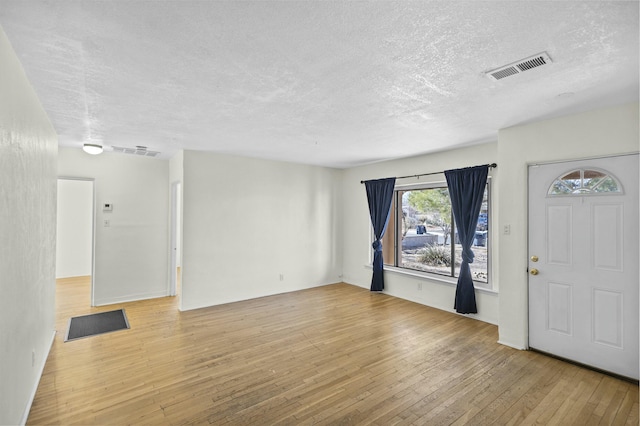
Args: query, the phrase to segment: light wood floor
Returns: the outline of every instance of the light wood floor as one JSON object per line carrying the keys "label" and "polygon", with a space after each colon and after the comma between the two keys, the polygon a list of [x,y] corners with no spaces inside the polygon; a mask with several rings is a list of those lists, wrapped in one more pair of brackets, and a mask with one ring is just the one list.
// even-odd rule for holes
{"label": "light wood floor", "polygon": [[[89,309],[89,291],[87,279],[71,279],[58,281],[58,332],[27,423],[34,424],[208,424],[224,425],[321,424],[342,425],[365,424],[389,425],[586,424],[638,424],[638,386],[533,352],[519,351],[497,344],[497,328],[491,325],[344,284],[340,284],[181,313],[177,309],[177,298],[165,298]],[[69,316],[114,309],[125,307],[132,329],[64,343],[64,334]]]}

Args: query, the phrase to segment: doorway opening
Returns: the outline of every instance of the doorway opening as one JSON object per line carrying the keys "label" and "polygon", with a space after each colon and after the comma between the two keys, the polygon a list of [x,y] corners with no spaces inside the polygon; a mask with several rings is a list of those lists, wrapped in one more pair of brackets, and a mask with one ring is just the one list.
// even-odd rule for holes
{"label": "doorway opening", "polygon": [[170,284],[169,295],[172,296],[180,295],[182,288],[181,284],[182,280],[182,275],[181,262],[182,258],[181,253],[181,231],[182,227],[181,212],[182,201],[181,198],[181,182],[173,182],[171,188],[171,226],[170,249],[170,272],[169,270]]}
{"label": "doorway opening", "polygon": [[[94,290],[93,282],[95,258],[94,253],[95,207],[94,180],[89,178],[75,178],[59,177],[57,183],[57,220],[56,255],[56,285],[72,286],[83,289],[82,296],[90,295],[86,302],[87,306],[94,306]],[[66,301],[57,301],[62,306]],[[87,286],[89,291],[85,291]]]}

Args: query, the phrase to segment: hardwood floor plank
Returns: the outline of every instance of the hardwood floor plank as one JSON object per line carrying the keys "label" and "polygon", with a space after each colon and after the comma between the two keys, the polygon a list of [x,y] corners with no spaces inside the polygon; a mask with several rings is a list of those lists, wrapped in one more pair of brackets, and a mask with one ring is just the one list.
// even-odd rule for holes
{"label": "hardwood floor plank", "polygon": [[584,371],[585,375],[581,375],[581,379],[566,398],[558,410],[551,419],[552,423],[561,424],[559,423],[577,424],[577,416],[583,413],[588,414],[588,410],[586,408],[588,401],[597,387],[597,381],[595,384],[589,380],[590,371]]}
{"label": "hardwood floor plank", "polygon": [[[338,284],[180,313],[176,298],[165,298],[90,308],[89,303],[89,279],[84,278],[57,280],[56,325],[58,331],[29,415],[28,424],[158,424],[372,425],[597,424],[638,424],[638,386],[533,352],[523,352],[497,344],[497,328],[492,325],[345,284]],[[63,343],[69,317],[121,308],[125,308],[132,329]]]}
{"label": "hardwood floor plank", "polygon": [[547,358],[545,361],[540,363],[532,362],[536,367],[536,371],[526,377],[524,387],[528,386],[525,392],[513,404],[496,422],[500,424],[515,425],[521,424],[527,418],[540,402],[550,391],[555,384],[558,376],[558,367],[562,362],[552,358]]}
{"label": "hardwood floor plank", "polygon": [[607,376],[603,376],[597,388],[589,401],[593,406],[588,419],[583,423],[588,424],[595,425],[599,424],[604,414],[612,399],[619,384],[616,380]]}
{"label": "hardwood floor plank", "polygon": [[626,419],[626,425],[635,425],[640,424],[640,418],[639,414],[640,406],[638,401],[636,401],[633,405]]}
{"label": "hardwood floor plank", "polygon": [[501,416],[513,417],[514,406],[523,396],[527,394],[540,379],[540,370],[546,366],[545,362],[538,364],[527,362],[519,370],[511,369],[510,374],[499,381],[489,390],[485,388],[480,389],[465,405],[455,404],[442,418],[452,420],[448,423],[455,425],[492,423],[508,423],[507,419],[500,420]]}
{"label": "hardwood floor plank", "polygon": [[600,424],[607,425],[612,425],[618,413],[618,411],[621,407],[621,401],[626,397],[627,391],[626,387],[619,383],[611,399],[609,404],[602,417]]}
{"label": "hardwood floor plank", "polygon": [[617,412],[614,420],[612,424],[615,425],[622,425],[626,424],[628,420],[633,409],[634,405],[638,403],[638,397],[635,393],[627,391],[623,399]]}

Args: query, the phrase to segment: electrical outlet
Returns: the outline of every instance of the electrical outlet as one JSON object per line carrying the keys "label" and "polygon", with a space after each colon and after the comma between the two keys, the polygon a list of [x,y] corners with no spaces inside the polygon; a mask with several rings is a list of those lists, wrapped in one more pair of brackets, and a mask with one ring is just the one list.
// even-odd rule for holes
{"label": "electrical outlet", "polygon": [[509,224],[505,225],[504,224],[503,230],[503,234],[506,235],[510,235],[511,229]]}
{"label": "electrical outlet", "polygon": [[417,285],[417,289],[418,291],[422,291],[422,284],[420,281]]}
{"label": "electrical outlet", "polygon": [[104,227],[110,227],[110,220],[106,219],[104,221]]}
{"label": "electrical outlet", "polygon": [[284,274],[280,273],[282,274],[279,275],[280,281],[284,281]]}

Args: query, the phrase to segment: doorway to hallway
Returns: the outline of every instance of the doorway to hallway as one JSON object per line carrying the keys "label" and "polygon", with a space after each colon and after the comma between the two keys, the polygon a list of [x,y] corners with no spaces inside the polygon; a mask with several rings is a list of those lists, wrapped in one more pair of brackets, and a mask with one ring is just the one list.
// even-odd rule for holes
{"label": "doorway to hallway", "polygon": [[69,283],[76,285],[86,285],[90,288],[88,293],[81,293],[90,297],[85,302],[87,306],[93,306],[94,237],[94,179],[70,178],[58,178],[57,187],[57,227],[56,250],[56,279],[57,285],[70,285]]}

